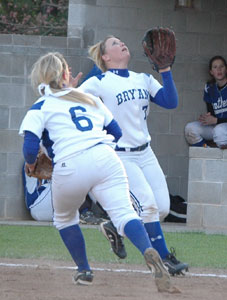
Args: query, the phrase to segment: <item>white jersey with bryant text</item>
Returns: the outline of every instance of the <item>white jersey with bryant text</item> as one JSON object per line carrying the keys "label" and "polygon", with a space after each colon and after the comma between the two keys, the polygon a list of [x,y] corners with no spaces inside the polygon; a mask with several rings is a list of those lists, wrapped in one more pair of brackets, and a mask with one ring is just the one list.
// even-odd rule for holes
{"label": "white jersey with bryant text", "polygon": [[149,111],[149,101],[151,95],[153,98],[162,86],[152,75],[143,73],[137,73],[129,71],[129,77],[123,77],[108,71],[100,75],[94,76],[85,81],[80,87],[84,92],[91,93],[96,96],[101,98],[104,103],[113,114],[114,118],[118,123],[122,130],[123,134],[117,144],[120,147],[136,147],[151,141],[147,126],[147,118]]}
{"label": "white jersey with bryant text", "polygon": [[[136,210],[143,220],[144,223],[155,222],[164,219],[169,212],[170,202],[168,189],[165,177],[157,159],[149,144],[151,139],[147,125],[147,118],[149,111],[149,104],[163,86],[150,74],[132,72],[133,71],[123,70],[111,70],[99,75],[94,76],[84,82],[80,87],[83,91],[88,92],[100,97],[104,103],[109,109],[122,130],[122,136],[117,143],[118,148],[116,152],[123,163],[128,177],[131,199]],[[142,151],[129,151],[129,148],[136,148],[148,143],[148,146]]]}
{"label": "white jersey with bryant text", "polygon": [[108,110],[99,98],[92,97],[96,103],[97,107],[82,103],[65,100],[53,96],[44,96],[38,99],[29,110],[24,118],[19,131],[19,135],[24,135],[24,131],[29,131],[36,135],[41,140],[44,130],[48,132],[48,136],[51,142],[53,143],[52,148],[53,153],[52,157],[54,162],[55,163],[67,157],[72,156],[101,142],[106,143],[111,145],[114,138],[112,135],[107,135],[103,128],[103,127],[108,125],[113,119],[112,113]]}

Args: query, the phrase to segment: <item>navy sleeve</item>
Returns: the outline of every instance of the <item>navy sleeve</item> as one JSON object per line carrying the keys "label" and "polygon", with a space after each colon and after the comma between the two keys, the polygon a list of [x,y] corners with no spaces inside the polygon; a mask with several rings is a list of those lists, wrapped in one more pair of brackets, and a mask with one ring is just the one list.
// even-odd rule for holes
{"label": "navy sleeve", "polygon": [[175,84],[173,80],[171,71],[169,71],[161,73],[163,82],[163,87],[159,90],[155,96],[156,97],[151,97],[151,101],[162,107],[169,109],[173,109],[177,107],[178,103],[178,95],[177,90]]}
{"label": "navy sleeve", "polygon": [[25,160],[28,164],[33,164],[35,161],[39,151],[40,143],[40,139],[33,133],[29,131],[25,131],[24,141],[23,148],[23,152]]}
{"label": "navy sleeve", "polygon": [[212,116],[216,117],[214,111],[213,107],[211,103],[206,102],[207,110],[207,112],[210,112]]}
{"label": "navy sleeve", "polygon": [[109,135],[110,134],[114,136],[115,137],[114,142],[116,142],[120,139],[122,135],[122,131],[117,122],[113,119],[109,124],[108,126],[104,127],[104,131],[105,129]]}
{"label": "navy sleeve", "polygon": [[93,67],[83,80],[81,83],[81,84],[91,77],[93,76],[102,74],[102,72],[96,65],[95,63],[93,66]]}

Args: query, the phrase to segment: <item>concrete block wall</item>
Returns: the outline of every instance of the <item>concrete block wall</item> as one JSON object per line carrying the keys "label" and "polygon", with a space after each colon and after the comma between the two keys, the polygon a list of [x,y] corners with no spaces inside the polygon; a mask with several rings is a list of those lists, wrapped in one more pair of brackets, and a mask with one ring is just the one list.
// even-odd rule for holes
{"label": "concrete block wall", "polygon": [[187,222],[187,226],[193,228],[195,227],[209,233],[227,233],[227,171],[227,150],[223,150],[216,148],[208,148],[190,147],[189,156],[189,169],[188,192]]}
{"label": "concrete block wall", "polygon": [[152,147],[157,156],[166,176],[170,191],[173,195],[178,194],[187,200],[188,172],[188,146],[184,137],[184,128],[187,122],[197,119],[200,113],[205,112],[206,108],[202,100],[204,86],[207,79],[208,72],[207,68],[209,59],[213,56],[219,54],[227,58],[227,0],[194,0],[195,9],[182,9],[174,10],[176,0],[69,0],[68,36],[81,38],[84,49],[110,34],[120,37],[130,49],[131,55],[130,69],[139,72],[150,72],[160,81],[160,76],[152,70],[142,51],[141,40],[145,31],[149,28],[158,26],[169,27],[175,31],[177,40],[177,53],[175,63],[172,70],[179,95],[179,104],[177,109],[173,110],[162,109],[156,105],[152,105],[149,117],[148,124],[152,138]]}

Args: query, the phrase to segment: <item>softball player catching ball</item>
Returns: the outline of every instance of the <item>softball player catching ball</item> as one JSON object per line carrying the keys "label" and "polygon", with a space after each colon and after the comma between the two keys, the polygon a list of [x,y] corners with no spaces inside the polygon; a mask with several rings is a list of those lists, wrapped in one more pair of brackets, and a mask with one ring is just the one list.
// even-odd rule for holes
{"label": "softball player catching ball", "polygon": [[169,194],[164,174],[153,151],[150,146],[151,138],[149,134],[147,124],[150,102],[152,102],[162,107],[169,109],[176,108],[178,103],[178,97],[172,75],[169,67],[160,71],[163,82],[163,87],[151,74],[137,73],[128,70],[128,64],[130,57],[130,53],[128,47],[119,39],[113,36],[109,36],[88,49],[90,56],[98,67],[104,72],[100,75],[94,76],[85,81],[79,88],[100,98],[112,113],[122,130],[122,136],[117,143],[116,150],[125,167],[129,182],[130,192],[134,207],[143,220],[147,232],[153,246],[159,253],[171,274],[179,273],[183,270],[188,269],[188,265],[177,260],[175,256],[170,253],[166,245],[163,233],[160,224],[160,219],[162,220],[168,215],[170,206]]}
{"label": "softball player catching ball", "polygon": [[48,53],[37,60],[32,69],[31,78],[33,87],[38,89],[41,95],[24,117],[19,133],[24,136],[23,154],[30,172],[34,169],[40,141],[43,137],[43,146],[48,138],[48,145],[52,140],[52,146],[48,154],[52,158],[54,166],[52,178],[52,185],[54,216],[54,224],[59,231],[61,237],[70,254],[78,267],[78,271],[73,278],[76,283],[87,285],[92,283],[93,274],[87,259],[84,239],[79,224],[79,215],[78,210],[90,190],[107,212],[120,234],[127,236],[143,255],[149,268],[155,269],[155,281],[159,291],[173,292],[174,288],[171,284],[169,275],[158,253],[152,246],[140,218],[133,209],[130,199],[127,177],[123,165],[113,148],[114,144],[121,136],[121,130],[110,112],[100,99],[89,94],[81,93],[76,89],[62,88],[69,85],[70,72],[65,59],[58,53]]}

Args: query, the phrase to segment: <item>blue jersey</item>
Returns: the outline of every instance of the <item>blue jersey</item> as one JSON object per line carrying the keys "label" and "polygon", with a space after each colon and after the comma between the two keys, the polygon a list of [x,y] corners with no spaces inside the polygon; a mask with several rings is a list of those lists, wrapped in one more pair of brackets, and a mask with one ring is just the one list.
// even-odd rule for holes
{"label": "blue jersey", "polygon": [[218,88],[217,84],[207,84],[205,85],[204,94],[204,100],[207,104],[211,104],[213,108],[214,114],[218,119],[226,119],[227,117],[227,85],[220,89]]}

